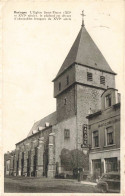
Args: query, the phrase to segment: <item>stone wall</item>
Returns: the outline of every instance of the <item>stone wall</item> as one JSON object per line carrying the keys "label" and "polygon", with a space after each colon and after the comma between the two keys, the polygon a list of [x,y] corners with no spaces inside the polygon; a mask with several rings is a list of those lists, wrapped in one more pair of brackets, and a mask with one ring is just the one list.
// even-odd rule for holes
{"label": "stone wall", "polygon": [[75,90],[75,86],[72,86],[60,95],[57,98],[57,103],[56,101],[57,107],[57,122],[60,122],[69,118],[73,117],[76,113],[76,99],[75,94],[76,96]]}
{"label": "stone wall", "polygon": [[91,107],[91,110],[96,111],[101,108],[101,95],[103,91],[103,90],[90,87],[83,86],[81,85],[77,85],[77,121],[78,137],[78,148],[80,149],[83,142],[83,124],[87,124],[88,122],[87,118],[86,117],[88,114]]}
{"label": "stone wall", "polygon": [[[75,82],[75,66],[72,66],[68,69],[67,69],[65,73],[64,73],[58,78],[54,81],[54,97],[56,97],[62,92],[65,90],[71,85]],[[67,85],[67,76],[69,77],[69,81]],[[59,91],[59,83],[61,83],[61,88]]]}
{"label": "stone wall", "polygon": [[[101,151],[106,150],[108,150],[120,148],[120,108],[115,109],[112,107],[111,107],[104,110],[101,112],[103,113],[89,120],[89,125],[91,125],[91,128],[89,132],[89,142],[92,147],[92,132],[96,130],[99,130],[99,148],[95,149],[91,149],[92,152],[97,152],[101,150]],[[106,146],[105,142],[105,131],[107,127],[109,127],[112,126],[114,130],[114,134],[115,144],[116,145]]]}
{"label": "stone wall", "polygon": [[50,126],[51,127],[46,127],[44,130],[40,131],[25,139],[17,144],[16,145],[16,149],[12,156],[10,158],[10,175],[19,176],[42,176],[47,176],[48,159],[49,155],[48,149],[49,143],[49,135],[52,131],[52,127]]}
{"label": "stone wall", "polygon": [[[115,75],[113,74],[108,73],[94,69],[85,67],[86,66],[78,65],[76,63],[75,68],[76,76],[75,74],[76,80],[76,82],[82,83],[88,85],[93,85],[95,87],[105,88],[106,90],[107,86],[110,88],[115,88]],[[87,78],[87,72],[88,72],[92,73],[93,77],[93,80],[92,81],[88,81]],[[105,78],[105,84],[100,84],[100,76],[104,76]]]}
{"label": "stone wall", "polygon": [[[55,133],[55,164],[59,165],[58,166],[59,173],[60,172],[61,172],[63,168],[61,168],[60,158],[61,152],[62,149],[65,148],[71,150],[76,149],[77,145],[76,147],[77,140],[76,142],[77,137],[76,126],[76,116],[75,116],[71,118],[68,118],[68,119],[61,122],[54,126],[53,127],[53,133]],[[64,135],[64,131],[65,129],[69,129],[70,133],[70,137],[69,138],[65,138]]]}

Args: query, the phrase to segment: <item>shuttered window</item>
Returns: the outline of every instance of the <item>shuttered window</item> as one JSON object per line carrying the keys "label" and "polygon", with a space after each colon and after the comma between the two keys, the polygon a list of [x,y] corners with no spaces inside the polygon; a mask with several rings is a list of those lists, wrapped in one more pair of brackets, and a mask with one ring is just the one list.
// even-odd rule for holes
{"label": "shuttered window", "polygon": [[100,76],[100,84],[104,84],[105,86],[105,77],[104,76]]}
{"label": "shuttered window", "polygon": [[70,130],[68,129],[64,129],[64,137],[65,139],[70,138]]}
{"label": "shuttered window", "polygon": [[87,79],[88,81],[92,81],[93,79],[92,73],[88,72],[87,73]]}

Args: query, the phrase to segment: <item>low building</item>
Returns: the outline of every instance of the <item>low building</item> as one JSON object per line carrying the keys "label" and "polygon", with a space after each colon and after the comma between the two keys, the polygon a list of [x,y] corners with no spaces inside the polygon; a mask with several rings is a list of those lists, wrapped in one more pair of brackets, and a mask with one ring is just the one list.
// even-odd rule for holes
{"label": "low building", "polygon": [[89,166],[90,172],[91,174],[98,173],[99,176],[103,173],[113,171],[119,171],[120,169],[120,95],[116,90],[112,88],[108,88],[108,89],[104,91],[101,97],[101,110],[98,111],[90,114],[87,116],[88,120],[89,134],[89,144],[90,148],[89,161]]}
{"label": "low building", "polygon": [[13,166],[14,162],[13,157],[15,153],[13,150],[12,152],[8,152],[5,154],[4,155],[4,175],[13,175]]}

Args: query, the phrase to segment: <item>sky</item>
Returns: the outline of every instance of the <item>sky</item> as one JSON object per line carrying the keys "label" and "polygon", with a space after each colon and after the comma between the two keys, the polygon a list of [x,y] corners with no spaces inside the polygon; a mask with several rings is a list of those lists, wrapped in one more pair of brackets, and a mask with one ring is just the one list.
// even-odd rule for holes
{"label": "sky", "polygon": [[[117,73],[116,80],[116,87],[122,94],[123,86],[123,74],[124,70],[123,65],[123,53],[124,29],[123,0],[96,1],[92,0],[88,1],[87,0],[79,1],[45,1],[41,2],[37,1],[22,1],[7,1],[3,7],[3,43],[2,58],[3,66],[3,75],[2,79],[3,85],[2,101],[3,105],[2,110],[2,123],[3,151],[5,152],[13,150],[15,148],[15,144],[25,138],[28,134],[34,122],[41,119],[56,110],[56,101],[53,97],[53,84],[52,80],[54,79],[74,41],[81,27],[81,19],[82,21],[81,13],[84,8],[85,16],[85,27],[113,70]],[[15,21],[13,15],[14,11],[71,11],[71,20],[67,21]]]}

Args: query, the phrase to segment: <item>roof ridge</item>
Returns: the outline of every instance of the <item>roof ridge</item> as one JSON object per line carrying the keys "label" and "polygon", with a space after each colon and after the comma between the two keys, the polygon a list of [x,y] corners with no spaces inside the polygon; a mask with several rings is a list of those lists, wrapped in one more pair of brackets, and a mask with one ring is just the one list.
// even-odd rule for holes
{"label": "roof ridge", "polygon": [[[82,32],[83,28],[86,28],[83,26],[81,26],[80,33],[79,31],[80,37],[78,46],[80,45]],[[75,63],[77,60],[77,56],[79,51],[79,47],[78,47],[76,55]]]}
{"label": "roof ridge", "polygon": [[95,68],[102,71],[106,72],[110,72],[111,74],[115,74],[111,68],[109,64],[103,55],[99,48],[93,40],[92,38],[84,26],[82,26],[77,36],[64,61],[55,78],[53,81],[59,77],[62,73],[70,67],[70,65],[74,64],[75,63],[80,63],[80,64],[88,66],[92,68]]}
{"label": "roof ridge", "polygon": [[[70,49],[65,59],[62,64],[62,65],[59,70],[55,78],[55,80],[58,76],[59,75],[65,70],[72,64],[72,62],[75,62],[76,61],[76,57],[78,52],[79,45],[81,37],[81,34],[82,28],[81,28],[77,36]],[[71,62],[69,62],[70,60]],[[72,53],[74,54],[71,54]]]}

